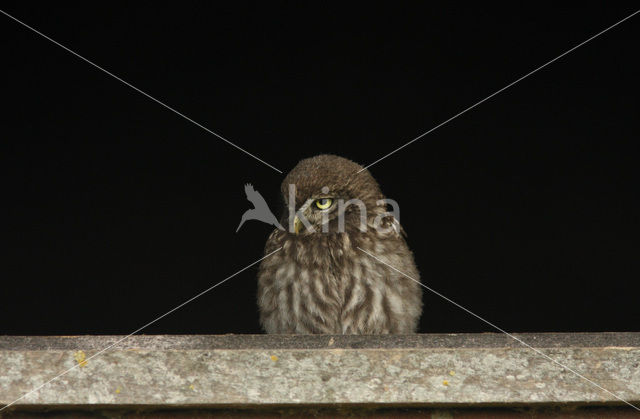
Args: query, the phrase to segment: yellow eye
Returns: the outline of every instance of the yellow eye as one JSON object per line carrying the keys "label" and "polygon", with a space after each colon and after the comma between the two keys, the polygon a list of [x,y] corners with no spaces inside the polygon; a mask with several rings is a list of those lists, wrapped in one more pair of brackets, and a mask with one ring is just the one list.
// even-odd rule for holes
{"label": "yellow eye", "polygon": [[315,201],[315,204],[318,209],[323,210],[330,208],[333,202],[334,201],[330,198],[323,198]]}

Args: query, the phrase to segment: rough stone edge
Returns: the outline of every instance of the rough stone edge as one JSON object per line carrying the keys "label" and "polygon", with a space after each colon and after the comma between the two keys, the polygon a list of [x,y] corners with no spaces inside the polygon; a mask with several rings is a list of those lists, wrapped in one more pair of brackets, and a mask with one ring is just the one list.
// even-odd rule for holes
{"label": "rough stone edge", "polygon": [[[113,349],[129,349],[134,348],[156,350],[207,349],[321,349],[331,348],[354,349],[442,348],[510,348],[519,347],[523,345],[507,335],[498,333],[480,333],[476,334],[439,334],[383,335],[370,336],[362,335],[172,335],[137,335],[126,338]],[[614,347],[640,347],[640,332],[604,332],[602,333],[516,333],[512,334],[535,348]],[[9,351],[40,350],[71,350],[79,348],[86,350],[98,350],[108,347],[124,337],[111,335],[84,335],[80,336],[0,336],[0,350]]]}

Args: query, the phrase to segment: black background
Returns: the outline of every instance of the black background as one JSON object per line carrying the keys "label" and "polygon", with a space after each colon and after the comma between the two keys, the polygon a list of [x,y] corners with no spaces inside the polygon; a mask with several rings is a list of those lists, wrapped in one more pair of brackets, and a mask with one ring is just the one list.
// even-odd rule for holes
{"label": "black background", "polygon": [[[283,176],[13,21],[0,14],[2,101],[2,280],[0,304],[0,334],[105,334],[130,332],[260,258],[270,227],[251,221],[234,233],[243,212],[250,207],[242,187],[249,181],[275,206]],[[136,6],[6,5],[4,10],[287,173],[302,158],[330,151],[366,165],[635,11],[630,8],[597,6],[507,9],[489,6],[397,7],[346,9],[340,6],[245,5],[233,10],[197,3],[162,6],[151,2]],[[640,133],[637,41],[640,37],[640,16],[636,16],[371,168],[387,196],[400,202],[401,216],[424,283],[508,331],[640,331],[639,172],[635,147]],[[255,299],[256,268],[252,267],[143,331],[147,333],[260,333]],[[420,332],[492,332],[491,327],[427,291]]]}

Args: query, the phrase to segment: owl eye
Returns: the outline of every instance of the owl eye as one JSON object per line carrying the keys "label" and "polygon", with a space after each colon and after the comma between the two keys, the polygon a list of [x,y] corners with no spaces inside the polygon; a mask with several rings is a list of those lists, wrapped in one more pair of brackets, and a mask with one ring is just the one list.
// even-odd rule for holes
{"label": "owl eye", "polygon": [[315,201],[315,204],[318,209],[323,210],[330,208],[333,202],[334,201],[330,198],[323,198]]}

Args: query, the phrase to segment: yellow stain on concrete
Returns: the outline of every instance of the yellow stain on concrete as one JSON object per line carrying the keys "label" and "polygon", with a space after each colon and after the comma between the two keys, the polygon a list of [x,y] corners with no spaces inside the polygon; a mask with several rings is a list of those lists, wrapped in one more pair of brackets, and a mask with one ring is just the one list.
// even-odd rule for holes
{"label": "yellow stain on concrete", "polygon": [[271,360],[275,362],[278,361],[279,358],[275,355],[271,355]]}
{"label": "yellow stain on concrete", "polygon": [[456,375],[455,374],[455,371],[451,370],[450,372],[449,370],[449,375],[452,376]]}
{"label": "yellow stain on concrete", "polygon": [[195,390],[195,388],[193,384],[190,384],[189,387],[189,389],[194,390]]}
{"label": "yellow stain on concrete", "polygon": [[81,350],[79,350],[74,353],[74,357],[80,367],[84,367],[87,365],[86,356],[85,352]]}
{"label": "yellow stain on concrete", "polygon": [[442,384],[445,386],[449,386],[449,381],[447,380],[443,380]]}
{"label": "yellow stain on concrete", "polygon": [[121,388],[119,387],[117,388],[116,388],[115,392],[116,394],[120,394],[121,392]]}

